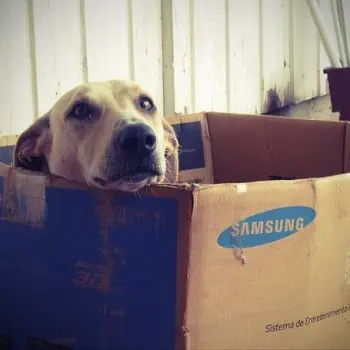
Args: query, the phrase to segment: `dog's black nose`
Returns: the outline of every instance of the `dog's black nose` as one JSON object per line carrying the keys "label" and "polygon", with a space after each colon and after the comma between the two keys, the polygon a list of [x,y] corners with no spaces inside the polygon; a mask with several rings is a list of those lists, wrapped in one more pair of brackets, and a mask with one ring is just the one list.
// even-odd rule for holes
{"label": "dog's black nose", "polygon": [[141,155],[148,155],[153,152],[156,148],[156,136],[152,129],[148,125],[141,123],[125,126],[119,135],[118,142],[119,147],[124,151],[131,153],[135,153]]}

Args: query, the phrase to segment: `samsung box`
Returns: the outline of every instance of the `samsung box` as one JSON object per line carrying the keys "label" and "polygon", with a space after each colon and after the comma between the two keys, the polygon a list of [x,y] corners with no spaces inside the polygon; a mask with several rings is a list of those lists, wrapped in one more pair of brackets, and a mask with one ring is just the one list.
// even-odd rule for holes
{"label": "samsung box", "polygon": [[[90,189],[56,178],[20,171],[4,164],[0,168],[0,349],[72,349],[76,350],[103,349],[161,350],[266,349],[350,349],[350,175],[350,131],[348,123],[301,120],[275,117],[202,113],[171,118],[182,147],[180,155],[181,183],[174,185],[158,185],[142,191],[139,195]],[[5,163],[11,149],[7,147],[0,150]]]}

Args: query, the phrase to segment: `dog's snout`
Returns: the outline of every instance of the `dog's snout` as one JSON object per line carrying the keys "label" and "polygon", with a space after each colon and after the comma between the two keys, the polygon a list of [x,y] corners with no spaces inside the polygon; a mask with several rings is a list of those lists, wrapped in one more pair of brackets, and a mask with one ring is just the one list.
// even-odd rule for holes
{"label": "dog's snout", "polygon": [[131,153],[137,153],[141,155],[147,155],[153,152],[156,148],[156,144],[157,140],[154,132],[147,124],[137,123],[139,124],[134,124],[124,127],[122,131],[120,132],[118,140],[118,146],[124,151]]}

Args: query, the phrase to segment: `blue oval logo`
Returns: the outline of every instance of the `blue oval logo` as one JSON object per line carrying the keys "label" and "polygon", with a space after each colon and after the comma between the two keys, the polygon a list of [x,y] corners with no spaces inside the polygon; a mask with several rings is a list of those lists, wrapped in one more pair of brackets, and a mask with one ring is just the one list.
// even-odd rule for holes
{"label": "blue oval logo", "polygon": [[283,239],[307,227],[316,217],[316,212],[313,208],[305,206],[289,206],[275,209],[259,213],[241,220],[224,230],[219,236],[217,241],[220,246],[226,248],[246,248],[259,246]]}

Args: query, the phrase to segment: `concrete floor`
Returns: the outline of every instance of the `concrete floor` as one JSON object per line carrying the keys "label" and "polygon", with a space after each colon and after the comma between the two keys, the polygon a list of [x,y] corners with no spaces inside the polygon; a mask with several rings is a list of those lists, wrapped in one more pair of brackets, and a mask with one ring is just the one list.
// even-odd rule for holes
{"label": "concrete floor", "polygon": [[323,120],[339,120],[339,113],[333,113],[331,110],[331,103],[329,94],[323,96],[314,98],[310,100],[294,105],[289,106],[279,109],[273,111],[268,113],[270,115],[274,115],[294,117],[298,117],[310,119]]}

